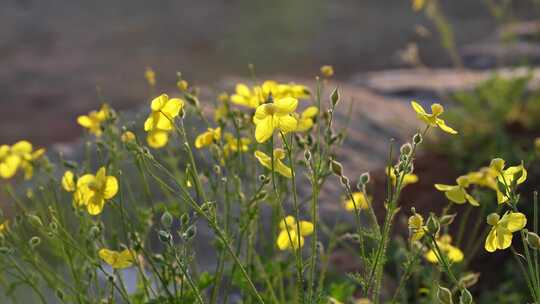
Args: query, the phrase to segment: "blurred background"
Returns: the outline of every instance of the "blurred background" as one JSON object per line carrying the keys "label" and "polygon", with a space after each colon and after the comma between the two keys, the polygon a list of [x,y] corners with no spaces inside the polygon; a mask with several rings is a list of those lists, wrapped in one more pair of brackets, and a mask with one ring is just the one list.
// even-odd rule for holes
{"label": "blurred background", "polygon": [[[322,64],[333,64],[338,80],[345,81],[362,72],[401,67],[398,52],[411,42],[418,42],[423,62],[430,66],[444,66],[450,63],[435,34],[418,34],[431,26],[422,13],[414,13],[408,0],[346,0],[334,1],[312,0],[285,1],[221,0],[180,1],[164,0],[157,1],[127,0],[118,1],[4,0],[0,6],[0,143],[11,143],[24,137],[39,145],[70,141],[83,133],[74,123],[77,116],[100,105],[97,87],[105,100],[120,109],[127,109],[148,100],[148,88],[144,78],[145,67],[152,67],[157,73],[158,82],[174,83],[178,70],[193,84],[209,85],[225,77],[234,76],[249,77],[248,63],[255,64],[257,76],[266,77],[278,75],[314,78]],[[483,1],[455,0],[441,3],[449,22],[453,25],[458,46],[485,39],[493,34],[495,21]],[[528,7],[517,4],[514,9],[526,12]]]}

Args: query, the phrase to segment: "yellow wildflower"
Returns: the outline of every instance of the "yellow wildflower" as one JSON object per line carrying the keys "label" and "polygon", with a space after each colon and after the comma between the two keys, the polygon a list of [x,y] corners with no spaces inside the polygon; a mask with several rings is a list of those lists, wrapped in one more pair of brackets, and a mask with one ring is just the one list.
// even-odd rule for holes
{"label": "yellow wildflower", "polygon": [[136,253],[132,250],[126,249],[120,252],[103,248],[98,251],[99,257],[105,261],[110,266],[115,269],[120,269],[127,268],[133,265],[136,257]]}
{"label": "yellow wildflower", "polygon": [[432,127],[438,127],[445,132],[452,134],[457,134],[458,132],[450,127],[446,125],[445,121],[439,117],[444,111],[444,107],[437,103],[432,104],[431,107],[432,113],[428,114],[421,105],[414,101],[410,103],[417,114],[418,118],[425,122],[427,124]]}
{"label": "yellow wildflower", "polygon": [[285,133],[290,132],[295,130],[297,126],[297,120],[292,114],[295,110],[298,104],[298,99],[290,97],[286,97],[281,99],[276,100],[272,103],[263,104],[257,107],[253,120],[256,126],[255,135],[257,142],[262,143],[266,141],[272,136],[275,129],[277,129]]}
{"label": "yellow wildflower", "polygon": [[428,0],[412,0],[412,7],[414,11],[419,11],[423,9],[427,1]]}
{"label": "yellow wildflower", "polygon": [[[276,148],[273,152],[273,160],[274,170],[283,176],[290,178],[292,177],[292,170],[281,161],[285,158],[285,153],[283,149]],[[272,158],[263,152],[258,150],[254,154],[260,163],[265,167],[270,170],[272,170]]]}
{"label": "yellow wildflower", "polygon": [[215,129],[211,128],[208,128],[207,131],[197,136],[195,142],[195,146],[198,150],[202,148],[210,145],[216,141],[219,141],[221,138],[221,128],[219,127]]}
{"label": "yellow wildflower", "polygon": [[125,131],[121,136],[121,141],[125,143],[126,143],[130,142],[135,141],[136,137],[134,133],[130,131]]}
{"label": "yellow wildflower", "polygon": [[153,87],[156,83],[156,75],[153,69],[149,67],[148,66],[145,72],[145,77],[149,85]]}
{"label": "yellow wildflower", "polygon": [[4,233],[9,227],[8,228],[9,222],[9,220],[4,220],[0,225],[0,233]]}
{"label": "yellow wildflower", "polygon": [[156,149],[164,147],[168,142],[169,136],[169,131],[159,130],[155,130],[149,131],[147,135],[147,142],[149,146]]}
{"label": "yellow wildflower", "polygon": [[[435,241],[440,250],[442,254],[446,257],[449,262],[454,263],[458,263],[462,261],[464,257],[463,252],[458,248],[450,244],[452,239],[450,235],[446,234],[440,237]],[[437,256],[433,250],[429,250],[424,256],[429,263],[439,263]]]}
{"label": "yellow wildflower", "polygon": [[250,138],[242,137],[239,139],[232,134],[227,132],[224,136],[225,142],[224,149],[223,147],[224,152],[224,156],[227,157],[230,155],[239,151],[242,152],[247,152],[249,148],[249,145],[251,142]]}
{"label": "yellow wildflower", "polygon": [[444,192],[446,197],[451,201],[457,204],[462,204],[468,202],[473,206],[479,206],[479,203],[474,197],[467,193],[466,189],[471,184],[468,178],[469,177],[465,175],[457,178],[456,180],[457,184],[455,185],[436,184],[434,185],[437,190]]}
{"label": "yellow wildflower", "polygon": [[183,107],[185,103],[182,99],[176,98],[170,99],[168,95],[162,93],[161,95],[153,99],[151,103],[151,108],[152,112],[149,117],[145,120],[144,127],[145,131],[159,130],[162,131],[168,131],[172,130],[173,126],[173,119],[178,116]]}
{"label": "yellow wildflower", "polygon": [[88,213],[92,215],[97,215],[101,213],[106,201],[114,197],[118,191],[118,180],[113,176],[107,176],[105,167],[101,167],[97,172],[96,175],[86,174],[80,177],[77,182],[76,189],[76,202],[80,205],[86,206]]}
{"label": "yellow wildflower", "polygon": [[310,106],[302,112],[298,120],[296,131],[300,132],[304,132],[309,130],[313,125],[314,124],[314,120],[313,118],[317,115],[319,111],[317,107],[313,106]]}
{"label": "yellow wildflower", "polygon": [[177,86],[180,91],[186,91],[188,89],[189,85],[189,83],[185,80],[180,80],[177,82]]}
{"label": "yellow wildflower", "polygon": [[260,87],[256,87],[251,91],[248,86],[242,83],[236,84],[235,93],[230,98],[232,103],[254,109],[258,107],[260,103],[264,101]]}
{"label": "yellow wildflower", "polygon": [[420,214],[414,213],[408,220],[408,225],[411,241],[418,241],[425,235],[426,227],[424,224],[424,220],[422,216]]}
{"label": "yellow wildflower", "polygon": [[323,65],[320,69],[321,73],[323,76],[328,78],[333,76],[334,72],[333,66],[329,65]]}
{"label": "yellow wildflower", "polygon": [[68,192],[72,192],[76,191],[76,189],[75,176],[73,172],[69,170],[67,170],[64,174],[61,181],[62,186],[64,190]]}
{"label": "yellow wildflower", "polygon": [[[356,209],[361,210],[364,210],[369,208],[368,201],[365,196],[363,192],[356,192],[352,193],[352,200],[351,198],[347,199],[344,203],[344,206],[347,211],[356,211]],[[356,208],[355,207],[356,204]]]}
{"label": "yellow wildflower", "polygon": [[[402,184],[402,188],[410,184],[412,184],[417,183],[419,179],[417,175],[413,173],[408,173],[403,176]],[[395,187],[396,186],[397,178],[395,172],[395,170],[391,167],[387,167],[385,171],[388,176],[389,176],[393,186]]]}
{"label": "yellow wildflower", "polygon": [[82,115],[77,118],[78,124],[87,129],[90,133],[95,135],[96,137],[100,137],[102,134],[102,129],[101,125],[109,118],[110,114],[110,109],[107,104],[103,104],[99,111],[92,111],[86,115]]}
{"label": "yellow wildflower", "polygon": [[490,165],[490,169],[497,173],[497,179],[503,186],[504,184],[506,189],[500,189],[497,185],[497,200],[499,204],[505,203],[509,199],[510,193],[510,189],[507,189],[506,187],[510,187],[515,184],[516,185],[521,184],[526,181],[527,177],[527,171],[522,164],[516,166],[512,166],[504,169],[505,165],[505,160],[498,158],[496,158],[491,161]]}
{"label": "yellow wildflower", "polygon": [[11,148],[7,145],[0,145],[0,177],[7,179],[12,177],[15,175],[20,163],[21,163],[21,158],[15,154],[11,153]]}
{"label": "yellow wildflower", "polygon": [[310,222],[306,221],[301,221],[297,222],[293,216],[288,216],[283,220],[279,223],[280,232],[276,242],[278,247],[280,250],[295,249],[301,248],[304,244],[304,237],[309,235],[313,233],[314,229],[314,225]]}
{"label": "yellow wildflower", "polygon": [[526,216],[522,213],[516,212],[506,212],[501,219],[497,213],[488,214],[487,221],[489,225],[493,226],[488,235],[485,242],[485,249],[489,252],[493,252],[498,249],[505,249],[511,246],[513,233],[519,231],[525,227],[527,222]]}

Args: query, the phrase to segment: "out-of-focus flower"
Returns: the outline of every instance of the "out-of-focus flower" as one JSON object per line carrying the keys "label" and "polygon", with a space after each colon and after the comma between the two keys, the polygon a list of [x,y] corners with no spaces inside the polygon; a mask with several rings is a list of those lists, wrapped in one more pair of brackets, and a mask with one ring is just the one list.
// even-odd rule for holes
{"label": "out-of-focus flower", "polygon": [[125,143],[126,143],[130,142],[135,141],[136,137],[134,133],[130,131],[125,131],[121,136],[121,141]]}
{"label": "out-of-focus flower", "polygon": [[177,82],[177,86],[179,90],[183,92],[184,92],[185,90],[186,92],[189,87],[189,83],[185,80],[180,80]]}
{"label": "out-of-focus flower", "polygon": [[114,269],[121,269],[131,267],[134,263],[136,256],[135,252],[132,250],[126,249],[119,252],[117,251],[111,250],[103,248],[98,251],[98,256]]}
{"label": "out-of-focus flower", "polygon": [[[417,175],[413,173],[407,173],[403,176],[402,185],[401,183],[402,188],[410,184],[412,184],[417,183],[419,179]],[[387,167],[386,170],[385,170],[391,181],[393,186],[395,187],[397,182],[397,178],[393,168],[391,167]]]}
{"label": "out-of-focus flower", "polygon": [[[451,244],[452,239],[450,235],[444,234],[435,241],[440,250],[442,254],[446,257],[449,262],[454,263],[458,263],[462,261],[464,257],[463,252],[458,248],[452,245]],[[424,256],[426,260],[432,263],[438,263],[439,261],[436,254],[434,250],[429,250]]]}
{"label": "out-of-focus flower", "polygon": [[236,137],[232,134],[227,132],[224,136],[225,142],[224,149],[223,147],[224,152],[224,156],[226,157],[239,151],[240,152],[247,152],[249,148],[249,144],[251,143],[251,139],[244,137],[238,138]]}
{"label": "out-of-focus flower", "polygon": [[[281,161],[285,158],[285,153],[283,149],[276,148],[273,152],[273,167],[275,171],[285,177],[290,178],[292,177],[292,170]],[[272,171],[272,158],[263,152],[258,150],[256,150],[254,155],[263,166]]]}
{"label": "out-of-focus flower", "polygon": [[345,200],[343,204],[346,210],[349,211],[364,210],[369,208],[369,206],[368,199],[365,197],[363,192],[355,192],[353,193],[352,194],[352,198]]}
{"label": "out-of-focus flower", "polygon": [[5,145],[0,146],[0,177],[7,179],[13,177],[16,173],[18,169],[22,169],[24,173],[24,178],[27,180],[32,178],[34,169],[34,162],[43,156],[46,150],[42,148],[34,151],[33,146],[30,142],[23,140],[11,146]]}
{"label": "out-of-focus flower", "polygon": [[319,113],[318,108],[314,106],[310,106],[301,113],[298,122],[297,126],[296,131],[300,132],[304,132],[307,131],[313,126],[314,122],[314,117]]}
{"label": "out-of-focus flower", "polygon": [[147,68],[144,75],[149,85],[153,87],[156,83],[156,75],[153,69],[149,67],[147,67]]}
{"label": "out-of-focus flower", "polygon": [[204,132],[196,137],[195,143],[195,147],[198,149],[208,146],[215,142],[220,140],[221,138],[221,128],[219,127],[214,129],[213,128],[209,128]]}
{"label": "out-of-focus flower", "polygon": [[148,144],[153,148],[160,148],[166,145],[169,137],[169,133],[173,128],[174,118],[176,118],[182,110],[185,103],[182,99],[176,98],[169,99],[168,95],[162,94],[151,101],[151,113],[144,123],[144,130],[148,132],[147,139]]}
{"label": "out-of-focus flower", "polygon": [[302,247],[304,244],[304,237],[309,235],[313,233],[314,229],[314,225],[310,222],[306,221],[298,221],[292,216],[288,216],[283,220],[279,223],[280,232],[276,242],[279,249],[282,250],[293,249],[295,250]]}
{"label": "out-of-focus flower", "polygon": [[422,215],[415,213],[413,215],[409,217],[408,222],[409,234],[412,242],[413,241],[418,241],[425,235],[426,227],[424,224],[424,220],[422,216]]}
{"label": "out-of-focus flower", "polygon": [[110,109],[107,104],[103,104],[99,111],[91,111],[86,115],[82,115],[77,118],[77,123],[88,130],[88,132],[99,138],[102,134],[102,123],[108,119],[110,115]]}
{"label": "out-of-focus flower", "polygon": [[76,190],[75,176],[73,172],[69,170],[67,170],[64,174],[61,181],[61,184],[64,190],[68,192],[75,192]]}
{"label": "out-of-focus flower", "polygon": [[437,190],[444,192],[446,197],[451,201],[457,204],[462,204],[468,202],[473,206],[479,206],[479,202],[471,195],[465,190],[469,187],[470,183],[467,175],[457,177],[456,182],[458,183],[455,185],[436,184],[434,185]]}
{"label": "out-of-focus flower", "polygon": [[334,71],[333,66],[329,65],[322,65],[320,69],[321,73],[323,76],[328,78],[333,76],[334,75]]}
{"label": "out-of-focus flower", "polygon": [[424,8],[427,1],[428,0],[412,0],[412,7],[414,11],[419,11],[423,9]]}
{"label": "out-of-focus flower", "polygon": [[505,161],[500,158],[496,158],[491,161],[489,168],[498,175],[497,176],[498,183],[504,187],[501,190],[497,184],[498,189],[497,194],[497,200],[499,204],[505,203],[509,200],[510,196],[511,187],[515,185],[516,186],[525,182],[527,178],[527,171],[522,164],[516,166],[512,166],[505,169]]}

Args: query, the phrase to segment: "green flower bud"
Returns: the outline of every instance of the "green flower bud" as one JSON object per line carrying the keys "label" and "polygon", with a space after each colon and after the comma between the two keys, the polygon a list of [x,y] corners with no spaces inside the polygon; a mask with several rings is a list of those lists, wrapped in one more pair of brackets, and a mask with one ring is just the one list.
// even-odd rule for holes
{"label": "green flower bud", "polygon": [[427,230],[431,235],[435,235],[439,232],[440,228],[440,224],[433,213],[431,213],[426,223]]}
{"label": "green flower bud", "polygon": [[461,294],[459,300],[459,304],[472,304],[473,302],[473,298],[471,294],[467,289],[463,289],[461,292]]}
{"label": "green flower bud", "polygon": [[32,248],[34,248],[38,246],[41,242],[41,238],[37,236],[33,236],[35,237],[30,238],[29,242],[29,246]]}
{"label": "green flower bud", "polygon": [[458,213],[453,213],[455,214],[451,214],[445,215],[440,218],[440,222],[441,226],[447,226],[453,223],[454,220],[457,214]]}
{"label": "green flower bud", "polygon": [[39,216],[32,214],[28,214],[27,217],[28,221],[33,227],[38,228],[43,226],[43,224]]}
{"label": "green flower bud", "polygon": [[159,239],[162,243],[171,244],[172,240],[172,236],[169,232],[162,230],[161,229],[158,233],[158,237]]}
{"label": "green flower bud", "polygon": [[167,229],[169,229],[171,226],[173,222],[173,216],[167,211],[165,211],[162,215],[160,220],[163,227],[164,227]]}
{"label": "green flower bud", "polygon": [[528,231],[526,234],[526,240],[530,247],[537,250],[540,249],[540,238],[538,234],[533,232]]}
{"label": "green flower bud", "polygon": [[467,274],[466,274],[459,279],[459,285],[465,287],[463,288],[468,288],[474,285],[478,282],[480,275],[480,273],[469,273]]}
{"label": "green flower bud", "polygon": [[441,304],[453,304],[452,295],[451,291],[447,288],[440,286],[438,288],[437,294],[437,298]]}
{"label": "green flower bud", "polygon": [[421,143],[422,143],[423,139],[421,134],[420,133],[416,133],[413,137],[413,143],[417,145]]}
{"label": "green flower bud", "polygon": [[338,162],[334,160],[332,160],[331,163],[331,169],[334,174],[341,177],[342,175],[343,177],[343,169],[342,165]]}
{"label": "green flower bud", "polygon": [[412,147],[410,143],[406,143],[402,145],[400,149],[401,154],[404,155],[409,156],[412,152]]}
{"label": "green flower bud", "polygon": [[340,94],[338,88],[335,88],[331,94],[331,101],[333,106],[335,107],[338,103],[340,99]]}

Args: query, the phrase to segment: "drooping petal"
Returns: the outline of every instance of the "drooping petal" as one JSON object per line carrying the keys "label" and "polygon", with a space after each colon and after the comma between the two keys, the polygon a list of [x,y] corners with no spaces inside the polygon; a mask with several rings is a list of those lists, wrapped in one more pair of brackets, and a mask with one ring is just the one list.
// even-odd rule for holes
{"label": "drooping petal", "polygon": [[272,137],[274,129],[274,124],[273,117],[271,116],[267,116],[263,119],[258,121],[256,125],[255,136],[257,142],[261,143],[265,142],[271,137]]}
{"label": "drooping petal", "polygon": [[485,243],[485,247],[486,251],[491,252],[493,252],[497,250],[497,235],[495,227],[493,227],[489,233],[486,239]]}
{"label": "drooping petal", "polygon": [[72,171],[69,170],[65,172],[62,178],[61,183],[64,190],[70,192],[74,192],[76,189],[76,187],[74,179],[74,175]]}
{"label": "drooping petal", "polygon": [[447,133],[452,134],[458,134],[458,132],[452,128],[447,125],[446,125],[445,121],[441,119],[437,119],[436,122],[437,126],[442,130]]}
{"label": "drooping petal", "polygon": [[298,123],[297,119],[291,115],[278,116],[276,115],[278,117],[277,122],[278,122],[276,127],[279,128],[282,132],[286,133],[291,132],[296,130]]}

